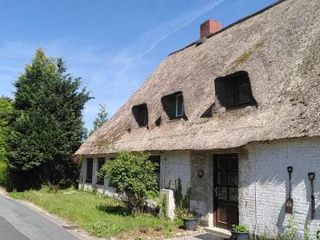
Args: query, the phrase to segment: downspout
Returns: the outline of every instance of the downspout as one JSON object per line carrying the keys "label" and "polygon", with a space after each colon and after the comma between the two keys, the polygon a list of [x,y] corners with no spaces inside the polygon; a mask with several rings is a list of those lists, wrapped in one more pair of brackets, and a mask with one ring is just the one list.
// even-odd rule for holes
{"label": "downspout", "polygon": [[[256,173],[257,174],[256,164],[255,162],[254,173],[254,196],[255,212],[255,217],[254,234],[254,239],[256,240],[257,238],[257,177]],[[257,159],[256,157],[255,159]]]}
{"label": "downspout", "polygon": [[256,240],[257,238],[257,234],[256,236],[257,230],[257,190],[256,175],[255,178],[254,188],[255,196],[255,219],[254,234],[254,239]]}
{"label": "downspout", "polygon": [[82,189],[84,184],[83,179],[84,181],[83,176],[83,157],[81,157],[80,163],[80,167],[79,182],[78,189]]}

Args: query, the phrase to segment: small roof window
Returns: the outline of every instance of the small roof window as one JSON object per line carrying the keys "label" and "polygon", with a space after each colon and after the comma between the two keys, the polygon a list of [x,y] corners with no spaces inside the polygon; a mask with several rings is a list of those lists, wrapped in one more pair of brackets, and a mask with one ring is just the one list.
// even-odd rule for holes
{"label": "small roof window", "polygon": [[176,117],[182,117],[184,114],[184,106],[183,97],[182,93],[180,93],[176,95]]}
{"label": "small roof window", "polygon": [[250,79],[248,73],[244,71],[240,71],[224,77],[217,78],[215,81],[215,86],[216,96],[221,106],[225,107],[227,110],[230,109],[239,108],[251,105],[257,105],[257,103],[253,96],[251,88]]}
{"label": "small roof window", "polygon": [[184,100],[182,92],[175,92],[175,93],[168,95],[164,96],[161,100],[162,104],[164,110],[168,116],[170,120],[174,119],[183,118],[185,117],[185,113]]}
{"label": "small roof window", "polygon": [[145,103],[142,104],[133,106],[132,108],[132,112],[135,119],[139,127],[146,127],[148,124],[148,111],[147,104]]}

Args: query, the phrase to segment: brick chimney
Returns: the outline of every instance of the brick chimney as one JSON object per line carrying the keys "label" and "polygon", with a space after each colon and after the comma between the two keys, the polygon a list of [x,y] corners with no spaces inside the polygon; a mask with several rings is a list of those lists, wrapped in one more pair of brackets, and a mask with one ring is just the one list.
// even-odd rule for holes
{"label": "brick chimney", "polygon": [[200,29],[200,39],[203,39],[209,36],[210,35],[215,33],[221,30],[222,28],[222,26],[220,22],[214,20],[210,20],[210,19],[201,24]]}

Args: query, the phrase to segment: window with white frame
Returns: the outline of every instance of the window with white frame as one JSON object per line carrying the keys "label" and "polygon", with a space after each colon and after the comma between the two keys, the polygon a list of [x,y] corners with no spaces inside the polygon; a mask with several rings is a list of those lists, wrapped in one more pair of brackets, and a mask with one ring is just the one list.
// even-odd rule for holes
{"label": "window with white frame", "polygon": [[162,97],[161,101],[162,103],[163,109],[166,113],[170,120],[174,119],[185,118],[186,118],[185,111],[183,94],[180,90],[180,92],[176,92]]}
{"label": "window with white frame", "polygon": [[182,117],[184,114],[184,108],[183,97],[182,93],[180,93],[176,95],[176,117]]}

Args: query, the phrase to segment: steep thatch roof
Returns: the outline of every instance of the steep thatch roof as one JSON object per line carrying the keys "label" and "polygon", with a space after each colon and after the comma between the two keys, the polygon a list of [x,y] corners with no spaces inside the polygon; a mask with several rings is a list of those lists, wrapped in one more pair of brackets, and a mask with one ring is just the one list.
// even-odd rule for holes
{"label": "steep thatch roof", "polygon": [[[287,0],[271,8],[236,24],[214,35],[199,45],[193,44],[167,57],[141,87],[115,115],[86,141],[75,155],[99,154],[116,152],[120,150],[138,151],[163,150],[201,150],[235,148],[242,146],[250,142],[308,136],[320,136],[320,0]],[[229,111],[221,111],[214,113],[211,118],[204,118],[200,117],[215,101],[214,79],[230,74],[238,71],[248,71],[250,78],[253,95],[259,106]],[[162,107],[161,100],[162,96],[179,91],[183,92],[187,119],[169,121]],[[149,114],[149,128],[139,128],[131,112],[132,106],[147,102]],[[160,116],[162,120],[160,126],[156,126],[155,122]]]}

